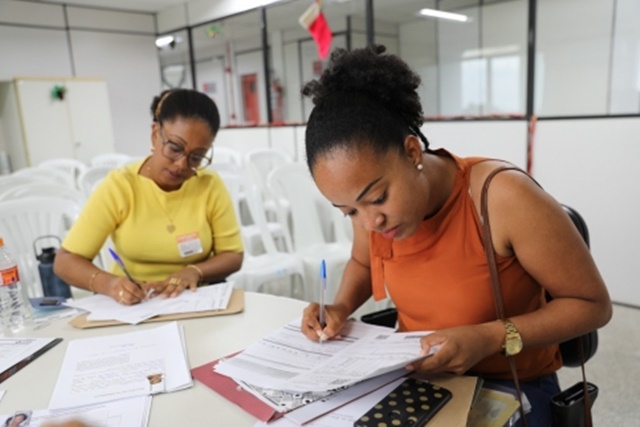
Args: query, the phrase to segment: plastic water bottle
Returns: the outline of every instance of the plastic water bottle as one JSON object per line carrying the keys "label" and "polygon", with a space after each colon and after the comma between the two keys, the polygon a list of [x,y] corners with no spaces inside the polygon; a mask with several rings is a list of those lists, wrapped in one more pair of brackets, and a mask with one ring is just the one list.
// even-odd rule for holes
{"label": "plastic water bottle", "polygon": [[21,287],[17,265],[4,245],[4,241],[0,237],[0,276],[1,280],[0,287],[0,301],[1,305],[0,309],[4,323],[11,332],[16,332],[23,327],[28,316],[28,309]]}

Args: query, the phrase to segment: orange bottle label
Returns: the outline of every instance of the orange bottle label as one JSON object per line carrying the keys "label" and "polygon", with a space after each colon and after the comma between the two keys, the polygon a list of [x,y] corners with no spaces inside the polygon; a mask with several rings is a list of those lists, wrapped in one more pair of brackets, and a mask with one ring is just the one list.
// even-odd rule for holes
{"label": "orange bottle label", "polygon": [[8,285],[19,282],[19,277],[18,270],[17,266],[15,266],[10,268],[0,271],[0,274],[2,279],[1,283],[4,287],[4,285]]}

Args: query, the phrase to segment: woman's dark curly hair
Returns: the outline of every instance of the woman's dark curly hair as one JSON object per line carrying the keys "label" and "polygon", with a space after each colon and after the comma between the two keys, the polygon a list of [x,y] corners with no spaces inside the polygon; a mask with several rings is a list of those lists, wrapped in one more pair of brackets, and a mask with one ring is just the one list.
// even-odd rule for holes
{"label": "woman's dark curly hair", "polygon": [[308,168],[312,171],[318,157],[336,148],[351,148],[357,145],[372,148],[374,152],[383,153],[392,148],[402,151],[405,137],[409,134],[417,135],[428,148],[428,142],[420,130],[423,120],[423,113],[417,89],[421,81],[420,77],[403,61],[395,55],[383,55],[386,49],[383,45],[376,45],[371,47],[353,50],[337,49],[332,52],[328,68],[324,71],[319,79],[307,83],[302,90],[303,95],[312,97],[314,107],[307,124],[305,139]]}
{"label": "woman's dark curly hair", "polygon": [[213,135],[216,135],[220,127],[220,117],[218,109],[215,103],[210,97],[203,93],[190,89],[172,89],[164,91],[159,95],[154,98],[150,107],[153,120],[161,126],[164,121],[172,121],[179,118],[188,119],[198,119],[204,121],[209,127]]}

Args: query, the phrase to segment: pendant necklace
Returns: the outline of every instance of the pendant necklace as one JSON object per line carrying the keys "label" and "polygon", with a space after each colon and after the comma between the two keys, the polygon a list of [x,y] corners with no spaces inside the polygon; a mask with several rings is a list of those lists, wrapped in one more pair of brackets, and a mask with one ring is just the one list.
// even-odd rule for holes
{"label": "pendant necklace", "polygon": [[[159,198],[156,193],[156,189],[151,188],[151,193],[152,191],[153,196],[162,210],[169,222],[166,226],[167,232],[171,234],[175,231],[176,228],[173,222],[173,218],[178,211],[172,213],[175,215],[170,215],[167,211]],[[179,210],[186,193],[186,190],[184,190],[177,204],[177,209]],[[155,183],[150,182],[150,185],[155,185]],[[153,181],[150,178],[149,181]]]}

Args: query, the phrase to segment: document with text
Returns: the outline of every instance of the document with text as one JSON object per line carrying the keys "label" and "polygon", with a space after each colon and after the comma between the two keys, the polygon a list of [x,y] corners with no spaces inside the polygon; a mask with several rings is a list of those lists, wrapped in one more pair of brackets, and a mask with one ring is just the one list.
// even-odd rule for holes
{"label": "document with text", "polygon": [[100,404],[53,410],[46,409],[40,410],[21,410],[8,414],[0,415],[0,426],[13,425],[12,421],[20,419],[25,420],[16,426],[40,427],[45,424],[69,422],[73,420],[80,421],[89,426],[96,427],[144,427],[148,425],[152,396],[141,396],[132,398],[113,401]]}
{"label": "document with text", "polygon": [[161,315],[219,310],[227,308],[233,289],[233,282],[226,282],[213,285],[199,287],[195,292],[186,290],[176,298],[168,298],[154,297],[135,305],[129,306],[120,304],[109,296],[101,295],[95,295],[75,301],[64,303],[66,305],[90,312],[87,321],[115,320],[131,324],[136,324],[153,317]]}
{"label": "document with text", "polygon": [[[356,383],[403,367],[410,363],[420,359],[420,338],[431,332],[396,333],[389,328],[380,327],[353,320],[346,323],[339,338],[320,343],[307,339],[300,330],[301,318],[262,338],[242,352],[215,365],[215,372],[256,386],[281,390],[300,391],[325,391],[350,386]],[[430,355],[437,351],[439,347],[433,347]]]}
{"label": "document with text", "polygon": [[180,390],[193,385],[187,360],[182,329],[176,321],[159,327],[121,334],[74,340],[69,343],[65,355],[50,403],[49,408],[53,409],[92,404],[118,399]]}

